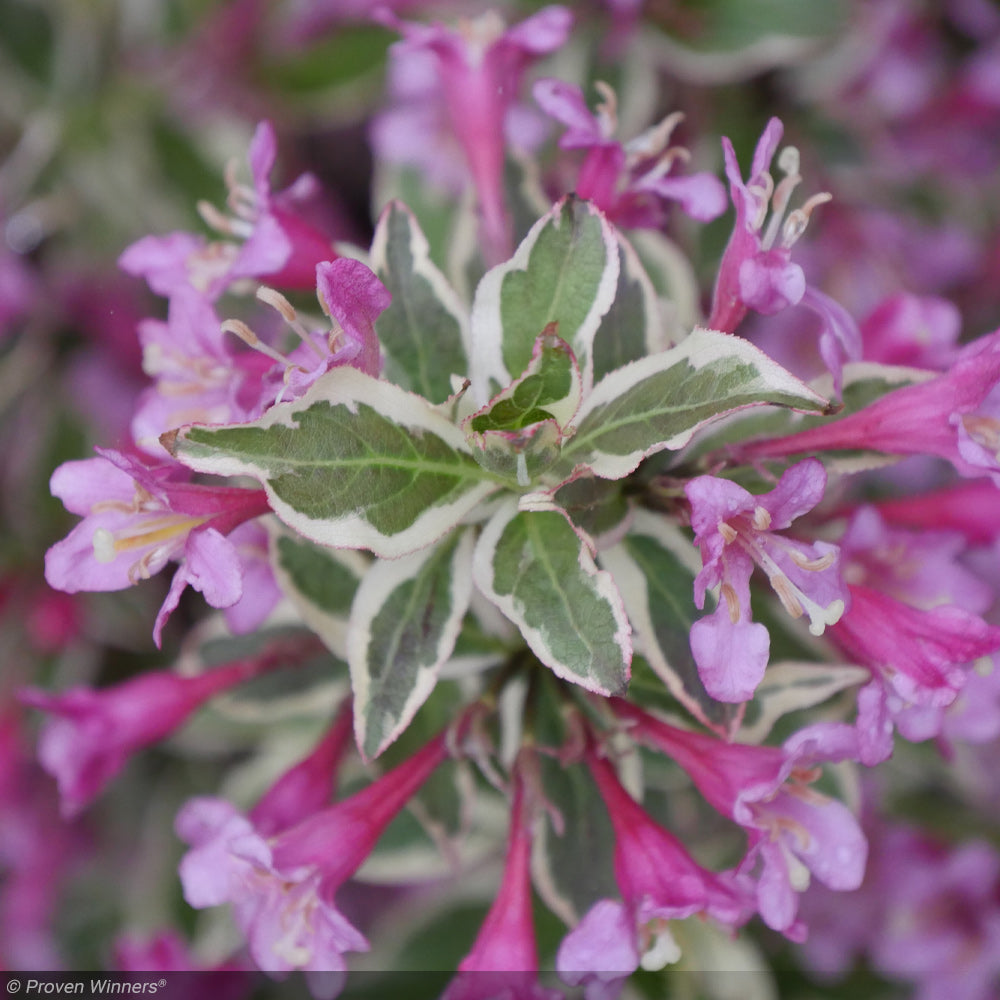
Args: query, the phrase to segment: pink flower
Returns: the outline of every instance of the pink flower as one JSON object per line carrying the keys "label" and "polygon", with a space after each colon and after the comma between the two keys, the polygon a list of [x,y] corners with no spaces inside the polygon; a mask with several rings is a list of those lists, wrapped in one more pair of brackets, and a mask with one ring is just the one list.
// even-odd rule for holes
{"label": "pink flower", "polygon": [[886,364],[944,370],[954,361],[961,326],[961,318],[958,308],[946,299],[933,296],[921,296],[905,293],[897,293],[883,300],[862,322],[861,329],[865,359]]}
{"label": "pink flower", "polygon": [[654,970],[681,957],[666,921],[702,914],[732,927],[742,924],[752,913],[749,880],[736,878],[732,873],[712,873],[696,863],[678,839],[656,823],[623,788],[611,765],[592,748],[587,754],[587,763],[599,788],[615,832],[614,868],[624,906],[607,899],[597,902],[561,944],[556,964],[562,978],[573,986],[585,981],[589,995],[615,996],[625,978],[640,966]]}
{"label": "pink flower", "polygon": [[494,12],[466,22],[456,31],[439,24],[425,25],[401,21],[386,9],[379,12],[380,21],[406,36],[392,49],[394,58],[405,58],[409,53],[427,51],[436,56],[440,98],[444,103],[453,133],[457,137],[477,191],[488,258],[494,261],[504,259],[510,253],[512,236],[504,199],[503,182],[505,121],[517,95],[522,74],[533,61],[558,49],[566,41],[572,20],[569,9],[550,5],[509,30]]}
{"label": "pink flower", "polygon": [[757,907],[766,924],[794,940],[802,940],[806,927],[797,919],[797,893],[807,888],[810,873],[831,889],[850,892],[862,883],[868,846],[855,818],[845,806],[807,787],[819,774],[813,766],[821,755],[834,760],[829,746],[807,731],[790,738],[783,748],[734,744],[704,734],[687,731],[664,723],[628,702],[614,698],[613,710],[624,720],[634,723],[628,732],[674,759],[687,773],[709,805],[744,828],[749,836],[749,851],[737,871],[756,874]]}
{"label": "pink flower", "polygon": [[203,294],[184,285],[170,297],[167,321],[146,320],[139,324],[138,334],[143,350],[143,370],[156,381],[142,395],[132,421],[132,435],[139,448],[161,459],[166,455],[159,439],[164,432],[192,423],[227,423],[244,422],[258,417],[266,404],[273,401],[281,382],[271,376],[275,368],[274,361],[256,352],[232,350],[238,342],[224,334],[214,308]]}
{"label": "pink flower", "polygon": [[316,227],[310,205],[320,186],[314,176],[304,173],[286,189],[274,193],[271,188],[270,177],[277,157],[277,142],[273,125],[265,120],[257,125],[249,150],[252,188],[230,180],[229,206],[234,214],[230,218],[206,211],[210,222],[226,233],[244,239],[226,275],[229,281],[244,277],[266,278],[270,284],[285,288],[306,289],[313,287],[316,265],[335,257],[330,236]]}
{"label": "pink flower", "polygon": [[857,663],[872,668],[876,679],[859,695],[858,732],[862,748],[861,761],[870,765],[885,759],[891,751],[892,719],[906,732],[905,708],[912,705],[934,711],[936,722],[919,739],[935,734],[941,723],[940,710],[953,702],[967,681],[970,662],[1000,649],[1000,630],[987,624],[979,617],[951,604],[922,609],[901,602],[862,585],[851,585],[851,609],[831,631],[832,639]]}
{"label": "pink flower", "polygon": [[185,722],[187,718],[212,697],[273,667],[273,657],[260,657],[253,660],[237,661],[196,676],[182,677],[167,671],[151,672],[98,692],[81,686],[57,695],[31,688],[21,691],[20,698],[23,703],[53,714],[42,729],[39,745],[39,758],[44,769],[58,780],[64,817],[76,815],[121,771],[131,754],[168,736]]}
{"label": "pink flower", "polygon": [[612,221],[623,227],[662,228],[666,219],[666,202],[675,201],[693,218],[705,222],[715,219],[726,210],[725,188],[714,175],[702,173],[681,177],[669,175],[675,163],[686,158],[688,152],[679,147],[668,147],[669,137],[682,116],[674,114],[624,145],[613,138],[617,126],[615,93],[608,87],[600,84],[603,101],[594,115],[589,110],[579,87],[556,79],[542,79],[533,86],[534,97],[545,112],[567,127],[558,145],[564,149],[583,149],[587,152],[575,186],[577,196],[592,201]]}
{"label": "pink flower", "polygon": [[786,610],[794,617],[809,616],[811,633],[819,635],[843,613],[847,594],[839,574],[837,547],[824,542],[808,544],[775,534],[821,501],[827,483],[823,465],[813,458],[788,468],[773,491],[757,497],[731,481],[711,476],[700,476],[686,483],[685,492],[691,507],[691,522],[704,566],[695,579],[695,604],[703,608],[708,589],[719,586],[720,594],[717,610],[693,624],[690,638],[692,651],[708,693],[720,701],[739,702],[749,700],[764,674],[769,654],[769,636],[764,626],[751,622],[749,581],[755,564],[763,569]]}
{"label": "pink flower", "polygon": [[242,567],[238,554],[226,535],[240,524],[269,511],[264,491],[190,484],[177,479],[179,466],[147,466],[126,454],[101,449],[98,458],[63,463],[52,476],[51,488],[71,512],[82,515],[84,520],[46,553],[46,579],[50,586],[66,592],[122,590],[157,573],[172,557],[182,560],[156,620],[153,637],[159,646],[163,627],[188,583],[201,592],[212,607],[228,607],[239,601],[243,594]]}
{"label": "pink flower", "polygon": [[966,345],[949,371],[927,381],[893,390],[864,408],[838,420],[786,436],[751,443],[738,447],[740,458],[772,458],[813,451],[864,450],[899,455],[935,455],[949,460],[961,475],[971,477],[990,475],[1000,485],[1000,465],[997,458],[1000,440],[1000,331]]}
{"label": "pink flower", "polygon": [[227,178],[229,189],[228,204],[233,214],[229,217],[206,203],[199,206],[208,223],[219,232],[240,242],[207,242],[200,236],[183,232],[146,237],[129,246],[119,259],[119,265],[130,274],[145,277],[153,291],[169,297],[187,286],[201,292],[214,302],[234,280],[247,277],[264,279],[281,288],[306,289],[313,286],[316,264],[335,258],[331,236],[316,225],[315,202],[319,192],[318,180],[307,173],[278,193],[271,190],[270,178],[277,156],[276,132],[270,121],[259,122],[248,149],[252,185],[237,183],[232,171]]}
{"label": "pink flower", "polygon": [[779,155],[778,167],[786,176],[776,185],[769,170],[783,132],[781,120],[772,117],[756,145],[748,182],[743,181],[731,142],[723,137],[725,168],[736,213],[736,223],[720,264],[708,327],[734,333],[750,308],[768,317],[800,303],[815,312],[821,321],[820,354],[834,375],[835,389],[839,392],[842,360],[857,358],[861,355],[860,333],[849,313],[817,289],[808,288],[802,268],[791,260],[791,248],[805,230],[813,209],[831,199],[829,193],[814,194],[799,208],[785,216],[794,189],[800,182],[798,149],[788,146]]}
{"label": "pink flower", "polygon": [[873,505],[888,523],[921,531],[926,525],[933,525],[938,529],[960,533],[972,544],[989,544],[1000,538],[1000,493],[994,483],[988,480],[977,480],[956,483],[933,491],[875,501]]}
{"label": "pink flower", "polygon": [[197,909],[231,902],[236,923],[245,935],[255,964],[266,972],[298,970],[344,972],[344,952],[368,950],[366,938],[335,908],[334,897],[340,886],[360,867],[389,823],[448,755],[446,733],[441,734],[404,762],[361,791],[268,838],[225,800],[202,797],[189,801],[175,820],[178,836],[192,847],[181,861],[180,874],[186,901]]}
{"label": "pink flower", "polygon": [[496,897],[470,951],[458,965],[458,974],[445,991],[441,1000],[488,1000],[500,996],[513,1000],[559,1000],[561,993],[542,987],[538,981],[538,959],[532,916],[530,865],[534,803],[533,785],[539,780],[534,772],[537,765],[530,750],[522,749],[514,765],[512,774],[513,788],[509,838],[502,880]]}

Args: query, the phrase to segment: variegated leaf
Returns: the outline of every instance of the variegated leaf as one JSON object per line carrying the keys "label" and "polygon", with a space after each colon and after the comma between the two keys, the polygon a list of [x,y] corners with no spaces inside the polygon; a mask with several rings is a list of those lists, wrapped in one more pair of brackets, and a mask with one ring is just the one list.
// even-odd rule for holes
{"label": "variegated leaf", "polygon": [[179,431],[169,447],[175,457],[196,471],[226,476],[249,475],[262,482],[275,513],[294,530],[323,545],[369,549],[382,558],[394,558],[425,547],[455,526],[497,486],[471,456],[461,431],[421,397],[345,366],[322,376],[299,401],[272,406],[258,421],[236,426],[190,426]]}
{"label": "variegated leaf", "polygon": [[386,357],[385,376],[396,384],[419,393],[436,404],[443,401],[451,394],[450,375],[464,375],[468,367],[466,344],[468,339],[467,312],[446,279],[430,259],[428,242],[411,212],[401,202],[393,201],[384,209],[377,225],[371,251],[371,265],[392,295],[392,302],[376,321],[375,328]]}
{"label": "variegated leaf", "polygon": [[675,348],[631,363],[607,375],[584,400],[576,419],[577,433],[565,443],[560,467],[569,475],[576,466],[584,466],[602,478],[619,479],[634,471],[646,456],[665,449],[674,450],[684,447],[699,428],[729,412],[748,406],[769,404],[816,412],[827,408],[827,401],[747,341],[734,336],[698,328]]}
{"label": "variegated leaf", "polygon": [[368,760],[379,755],[405,728],[436,685],[440,667],[451,656],[467,610],[471,588],[472,534],[456,531],[438,545],[396,560],[377,561],[360,584],[353,605],[346,649],[355,701],[355,732],[359,749]]}
{"label": "variegated leaf", "polygon": [[491,394],[491,386],[504,387],[530,363],[536,338],[550,323],[557,323],[557,334],[570,345],[582,369],[585,389],[592,380],[591,344],[602,318],[613,302],[618,278],[618,252],[612,228],[594,206],[569,195],[534,225],[511,259],[491,269],[478,284],[471,318],[473,350],[471,378],[476,399],[484,402]]}
{"label": "variegated leaf", "polygon": [[536,656],[559,676],[601,694],[623,693],[627,685],[632,651],[629,623],[611,575],[598,569],[587,544],[562,513],[551,511],[518,512],[513,500],[501,506],[483,531],[474,556],[474,582],[520,630],[523,637]]}

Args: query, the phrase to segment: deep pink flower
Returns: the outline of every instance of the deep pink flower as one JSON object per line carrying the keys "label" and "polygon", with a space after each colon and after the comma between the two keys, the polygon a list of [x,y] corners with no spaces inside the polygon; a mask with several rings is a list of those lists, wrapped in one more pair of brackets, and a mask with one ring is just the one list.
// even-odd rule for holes
{"label": "deep pink flower", "polygon": [[808,786],[819,775],[814,766],[820,758],[834,759],[829,746],[808,732],[791,737],[782,748],[727,743],[715,737],[673,727],[619,698],[611,704],[618,717],[632,723],[630,734],[673,758],[686,772],[711,807],[745,828],[749,838],[748,852],[738,871],[756,875],[757,909],[767,925],[795,940],[802,940],[806,928],[797,919],[797,894],[808,885],[810,872],[831,889],[850,892],[862,883],[868,846],[855,818],[845,806]]}
{"label": "deep pink flower", "polygon": [[602,92],[604,100],[594,115],[589,111],[580,88],[560,80],[548,78],[537,82],[532,89],[535,99],[545,112],[568,128],[558,143],[563,149],[586,149],[586,157],[580,169],[575,189],[577,195],[596,204],[609,219],[622,227],[662,228],[666,218],[666,202],[675,201],[693,218],[707,223],[726,211],[726,192],[718,177],[707,173],[678,176],[670,175],[674,164],[688,155],[684,149],[668,146],[671,133],[681,115],[673,115],[625,144],[614,139],[617,123],[614,92],[605,86]]}
{"label": "deep pink flower", "polygon": [[203,293],[214,302],[232,282],[245,277],[263,279],[280,288],[307,289],[314,285],[316,264],[336,258],[331,236],[316,225],[315,205],[320,187],[315,176],[304,174],[282,191],[271,191],[270,176],[278,154],[274,126],[268,121],[259,122],[249,146],[250,186],[237,182],[231,170],[228,179],[230,217],[205,203],[199,206],[210,225],[223,235],[238,242],[208,242],[198,235],[182,232],[146,237],[129,246],[119,259],[119,265],[130,274],[145,277],[153,291],[169,297],[187,286]]}
{"label": "deep pink flower", "polygon": [[353,714],[349,700],[340,711],[334,723],[319,743],[307,757],[285,772],[268,790],[249,813],[249,818],[258,832],[264,836],[272,836],[308,818],[328,804],[331,796],[334,776],[349,746],[353,728]]}
{"label": "deep pink flower", "polygon": [[972,477],[991,475],[1000,484],[1000,465],[996,456],[1000,446],[1000,331],[966,345],[949,371],[927,381],[893,390],[864,408],[841,419],[786,436],[749,443],[738,448],[741,458],[773,458],[814,451],[841,450],[873,450],[896,455],[936,455],[950,461],[961,475]]}
{"label": "deep pink flower", "polygon": [[764,674],[769,654],[769,636],[764,626],[751,622],[749,581],[755,564],[763,569],[786,610],[794,617],[809,616],[811,633],[819,635],[842,615],[847,595],[839,573],[838,548],[825,542],[804,543],[776,534],[819,503],[827,486],[823,465],[813,458],[786,469],[777,486],[765,495],[753,495],[734,482],[711,476],[700,476],[686,483],[685,493],[690,504],[695,543],[701,551],[703,567],[695,579],[695,604],[703,608],[708,589],[721,587],[717,610],[695,623],[691,630],[691,647],[707,692],[720,701],[739,702],[749,700]]}
{"label": "deep pink flower", "polygon": [[917,530],[931,524],[937,529],[961,533],[971,544],[989,544],[1000,538],[1000,492],[995,484],[987,479],[956,483],[939,489],[908,496],[902,496],[874,501],[873,505],[888,523]]}
{"label": "deep pink flower", "polygon": [[397,767],[351,797],[315,813],[272,837],[267,837],[225,800],[203,797],[190,800],[180,813],[175,824],[178,835],[192,847],[181,862],[180,874],[186,900],[196,908],[232,903],[235,920],[246,938],[256,965],[265,971],[284,972],[294,969],[340,972],[345,970],[344,952],[368,950],[366,938],[338,911],[333,900],[338,889],[362,864],[387,826],[448,754],[447,733],[442,733]]}
{"label": "deep pink flower", "polygon": [[776,184],[769,170],[783,132],[781,120],[771,118],[755,147],[749,179],[744,183],[731,141],[723,137],[725,168],[736,213],[734,228],[720,264],[708,327],[730,333],[735,332],[749,309],[769,317],[799,303],[817,314],[821,323],[820,354],[833,374],[835,389],[840,390],[842,361],[861,357],[861,338],[857,325],[846,310],[820,291],[807,286],[803,269],[791,260],[791,248],[804,232],[813,209],[830,199],[829,193],[814,194],[800,207],[785,215],[794,189],[800,183],[798,150],[787,146],[778,157],[778,167],[786,176]]}
{"label": "deep pink flower", "polygon": [[58,780],[64,816],[72,816],[80,812],[119,773],[133,752],[161,740],[178,728],[210,698],[275,666],[273,657],[261,657],[251,660],[237,661],[195,676],[183,677],[168,671],[151,672],[99,691],[79,686],[57,695],[31,688],[21,691],[20,701],[52,714],[42,730],[39,743],[39,759],[46,771]]}
{"label": "deep pink flower", "polygon": [[940,371],[949,367],[955,357],[961,326],[961,318],[958,308],[951,302],[940,297],[897,293],[883,300],[861,323],[864,359],[885,364],[927,368]]}
{"label": "deep pink flower", "polygon": [[508,30],[497,15],[491,12],[473,20],[465,21],[457,31],[438,24],[424,25],[401,21],[387,10],[379,12],[381,22],[405,35],[392,51],[400,57],[415,51],[430,51],[436,56],[440,85],[439,93],[447,109],[451,127],[460,144],[477,191],[487,252],[490,262],[503,259],[510,253],[512,236],[504,201],[503,182],[505,120],[518,93],[521,76],[533,60],[557,50],[566,40],[573,17],[566,7],[549,6]]}
{"label": "deep pink flower", "polygon": [[624,904],[604,899],[595,904],[562,942],[556,961],[562,979],[573,985],[586,982],[588,996],[615,997],[626,977],[640,966],[652,970],[678,960],[681,954],[666,922],[701,913],[733,928],[745,922],[752,913],[752,884],[730,872],[716,874],[699,866],[678,839],[654,821],[623,788],[611,765],[591,748],[586,760],[600,791],[615,832],[614,868]]}
{"label": "deep pink flower", "polygon": [[864,691],[866,699],[859,698],[857,729],[863,750],[860,759],[867,764],[875,764],[890,754],[893,719],[903,728],[907,725],[902,713],[910,704],[936,711],[935,731],[940,725],[940,710],[953,702],[967,681],[971,661],[1000,650],[1000,631],[979,617],[951,604],[919,609],[862,585],[851,585],[851,608],[830,632],[833,639],[856,663],[872,668],[876,678]]}
{"label": "deep pink flower", "polygon": [[488,1000],[500,996],[513,1000],[559,1000],[561,993],[542,987],[538,981],[538,955],[533,924],[530,869],[532,834],[535,810],[534,786],[538,780],[533,751],[522,749],[512,769],[513,790],[508,843],[502,879],[496,896],[469,953],[459,962],[458,973],[442,996],[442,1000]]}
{"label": "deep pink flower", "polygon": [[157,573],[172,557],[182,560],[156,621],[153,634],[158,646],[164,624],[189,583],[202,593],[214,608],[234,605],[243,595],[242,570],[239,554],[225,536],[239,525],[270,510],[263,490],[198,485],[178,480],[179,466],[148,467],[134,458],[115,451],[100,449],[98,458],[63,463],[52,476],[51,490],[71,512],[82,515],[84,519],[46,554],[46,581],[54,588],[68,592],[122,590]]}
{"label": "deep pink flower", "polygon": [[270,178],[277,157],[277,142],[273,125],[268,120],[258,123],[248,153],[252,182],[252,188],[230,181],[229,207],[234,214],[232,218],[220,217],[211,212],[209,220],[221,226],[224,232],[244,240],[232,263],[228,275],[230,281],[243,277],[261,278],[281,288],[308,289],[314,285],[316,264],[336,257],[330,235],[317,228],[309,205],[319,190],[319,181],[310,174],[303,174],[288,187],[278,192],[271,191]]}

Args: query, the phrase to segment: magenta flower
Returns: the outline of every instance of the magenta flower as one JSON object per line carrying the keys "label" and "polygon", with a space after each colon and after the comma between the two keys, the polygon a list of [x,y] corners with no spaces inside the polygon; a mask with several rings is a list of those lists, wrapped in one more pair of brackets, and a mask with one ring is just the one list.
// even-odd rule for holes
{"label": "magenta flower", "polygon": [[433,53],[437,60],[440,98],[445,105],[452,130],[462,148],[478,196],[487,255],[494,262],[510,254],[512,236],[503,193],[504,142],[506,118],[518,93],[521,76],[533,61],[558,49],[566,40],[573,19],[569,9],[550,5],[509,30],[494,12],[466,22],[456,31],[439,24],[425,25],[401,21],[387,9],[379,12],[380,21],[404,35],[404,40],[393,47],[394,55],[404,57],[409,53],[425,51]]}
{"label": "magenta flower", "polygon": [[958,308],[948,300],[933,296],[918,296],[906,293],[897,293],[883,300],[862,322],[861,329],[865,359],[887,364],[926,368],[939,371],[948,368],[955,358],[961,326],[961,318]]}
{"label": "magenta flower", "polygon": [[873,967],[883,975],[914,983],[918,1000],[947,997],[951,1000],[985,1000],[994,996],[1000,968],[1000,859],[995,848],[983,840],[971,840],[950,848],[906,827],[896,826],[880,832],[876,844],[874,888],[878,891],[878,919],[866,942]]}
{"label": "magenta flower", "polygon": [[[844,575],[852,585],[863,585],[880,593],[919,608],[931,608],[944,604],[953,604],[968,612],[982,615],[994,602],[993,588],[966,566],[962,560],[968,548],[967,540],[958,531],[932,530],[939,525],[932,517],[926,518],[923,530],[915,531],[889,526],[872,505],[856,509],[839,544]],[[1000,496],[994,487],[990,486],[995,502]]]}
{"label": "magenta flower", "polygon": [[381,349],[373,324],[391,302],[391,294],[373,271],[363,263],[349,258],[342,258],[335,261],[319,263],[316,269],[317,296],[324,311],[332,321],[332,329],[310,337],[288,357],[292,364],[285,377],[287,389],[282,398],[297,398],[320,376],[335,367],[348,365],[377,378],[382,368]]}
{"label": "magenta flower", "polygon": [[741,458],[773,458],[814,451],[839,450],[873,450],[896,455],[935,455],[949,460],[961,475],[971,477],[991,476],[1000,485],[1000,465],[997,458],[1000,440],[1000,331],[966,345],[948,371],[927,381],[893,390],[860,410],[841,419],[786,436],[751,443],[738,448]]}
{"label": "magenta flower", "polygon": [[736,213],[734,228],[720,265],[708,327],[734,333],[749,309],[769,317],[799,303],[816,313],[821,323],[820,354],[834,375],[835,390],[839,391],[842,361],[861,357],[861,336],[856,324],[846,311],[826,295],[807,286],[803,269],[791,260],[791,248],[805,230],[813,209],[831,199],[829,193],[814,194],[800,207],[785,215],[794,189],[801,181],[798,149],[788,146],[779,154],[778,165],[785,177],[776,184],[769,170],[783,132],[781,120],[772,117],[756,145],[748,182],[743,181],[731,142],[723,137],[725,168]]}
{"label": "magenta flower", "polygon": [[158,572],[172,557],[182,560],[158,615],[152,635],[159,646],[164,623],[178,603],[184,587],[191,583],[213,607],[229,607],[243,596],[242,566],[235,548],[225,536],[237,526],[270,510],[263,490],[197,485],[177,480],[178,467],[150,467],[120,452],[101,449],[98,458],[63,463],[51,477],[51,490],[71,512],[82,515],[84,520],[46,553],[46,579],[50,586],[68,592],[122,590]]}
{"label": "magenta flower", "polygon": [[773,491],[757,497],[731,481],[711,476],[699,476],[686,484],[685,492],[691,507],[691,522],[704,566],[695,579],[695,604],[702,609],[708,588],[721,588],[717,610],[693,624],[690,637],[691,647],[707,692],[720,701],[739,702],[749,699],[762,678],[768,661],[770,640],[765,627],[751,621],[749,580],[755,564],[765,571],[784,608],[794,617],[809,616],[811,633],[819,635],[843,614],[847,595],[839,573],[839,549],[825,542],[803,543],[775,533],[820,503],[827,483],[823,465],[813,458],[788,468]]}
{"label": "magenta flower", "polygon": [[512,769],[513,796],[511,805],[510,830],[503,875],[497,894],[470,951],[458,965],[458,974],[445,991],[441,1000],[489,1000],[499,995],[512,1000],[559,1000],[561,993],[542,987],[538,981],[538,960],[532,915],[530,865],[535,799],[534,785],[539,781],[532,751],[522,749]]}
{"label": "magenta flower", "polygon": [[331,236],[316,225],[315,201],[319,191],[318,181],[311,174],[303,174],[290,186],[277,192],[271,190],[270,177],[277,155],[275,130],[268,120],[258,123],[248,153],[252,185],[236,182],[233,169],[228,172],[228,205],[233,214],[229,217],[205,202],[198,206],[206,220],[218,232],[239,242],[209,242],[194,234],[182,232],[146,237],[129,246],[119,258],[119,265],[130,274],[145,277],[152,291],[170,297],[183,288],[193,288],[214,301],[235,281],[241,278],[261,278],[281,288],[306,289],[313,287],[316,264],[335,258]]}
{"label": "magenta flower", "polygon": [[678,839],[656,823],[624,789],[610,764],[591,749],[586,760],[604,801],[615,832],[614,868],[623,904],[608,899],[597,902],[561,944],[556,964],[562,978],[573,986],[585,981],[588,991],[602,997],[617,995],[625,978],[639,967],[657,969],[681,957],[666,921],[702,914],[732,927],[745,923],[752,911],[752,893],[748,879],[740,879],[731,873],[712,873],[697,864]]}
{"label": "magenta flower", "polygon": [[350,745],[353,723],[352,707],[349,700],[339,712],[334,723],[320,742],[307,757],[288,770],[273,784],[250,812],[249,818],[257,832],[264,836],[272,836],[306,819],[327,805],[331,796],[334,776]]}
{"label": "magenta flower", "polygon": [[989,544],[1000,538],[1000,511],[997,503],[1000,495],[995,484],[987,479],[960,482],[935,490],[913,495],[896,497],[875,501],[873,505],[884,519],[891,524],[918,530],[929,524],[936,528],[962,534],[970,544]]}
{"label": "magenta flower", "polygon": [[859,698],[857,730],[864,751],[859,759],[870,765],[886,758],[891,751],[892,717],[905,728],[901,712],[911,704],[936,711],[935,731],[941,726],[940,710],[953,702],[967,681],[971,661],[1000,650],[1000,629],[987,624],[980,617],[951,604],[919,609],[861,585],[851,585],[851,608],[831,631],[832,639],[856,662],[872,669],[876,677],[865,700]]}
{"label": "magenta flower", "polygon": [[146,320],[139,324],[138,334],[143,350],[143,369],[155,382],[141,396],[132,421],[132,437],[141,449],[163,460],[166,454],[159,440],[163,433],[191,423],[222,424],[248,421],[259,416],[266,404],[273,401],[281,382],[271,376],[276,364],[260,353],[232,350],[237,342],[224,334],[214,308],[205,296],[185,285],[171,294],[167,321]]}
{"label": "magenta flower", "polygon": [[782,748],[728,743],[714,737],[681,729],[662,722],[628,702],[614,698],[613,709],[623,720],[632,723],[629,733],[671,757],[685,770],[708,804],[746,829],[749,839],[748,852],[738,871],[742,874],[756,873],[757,909],[767,925],[794,940],[803,940],[806,927],[797,919],[797,894],[808,886],[810,873],[831,889],[847,892],[857,888],[863,879],[868,845],[854,816],[845,806],[807,786],[819,775],[814,766],[820,758],[843,759],[830,752],[833,745],[806,731],[791,737]]}
{"label": "magenta flower", "polygon": [[151,672],[101,691],[80,687],[56,695],[32,688],[21,691],[21,702],[53,714],[41,731],[38,756],[44,769],[58,780],[63,816],[75,816],[119,773],[132,753],[167,737],[212,697],[275,666],[271,657],[237,661],[199,675],[182,677],[167,671]]}
{"label": "magenta flower", "polygon": [[268,838],[225,800],[204,797],[190,800],[175,820],[178,836],[192,847],[181,861],[180,874],[186,901],[196,908],[232,903],[235,921],[245,935],[255,964],[264,971],[285,972],[295,969],[340,972],[345,970],[344,952],[368,950],[366,938],[335,908],[334,897],[340,886],[360,867],[389,823],[448,755],[446,733],[442,733],[410,758],[360,792],[312,815]]}
{"label": "magenta flower", "polygon": [[614,139],[617,123],[615,93],[605,85],[598,85],[604,100],[595,114],[589,111],[580,87],[555,79],[542,79],[533,86],[534,97],[544,111],[568,128],[558,143],[562,149],[586,149],[586,157],[580,169],[575,189],[577,195],[594,203],[615,223],[623,228],[639,227],[660,229],[666,221],[666,203],[677,201],[688,215],[704,223],[715,219],[726,210],[726,193],[722,184],[713,174],[701,173],[685,176],[670,176],[674,164],[687,158],[687,150],[668,146],[670,135],[682,116],[675,114],[625,144]]}
{"label": "magenta flower", "polygon": [[262,121],[257,125],[249,150],[252,188],[230,179],[229,206],[233,213],[233,217],[225,217],[209,209],[203,209],[210,223],[218,227],[225,233],[242,239],[243,243],[233,260],[227,276],[229,281],[243,277],[266,278],[269,283],[283,288],[308,289],[314,285],[316,265],[335,257],[330,236],[316,227],[310,205],[320,188],[317,179],[309,174],[303,174],[287,188],[278,192],[271,191],[270,176],[276,160],[277,146],[274,128],[270,122]]}

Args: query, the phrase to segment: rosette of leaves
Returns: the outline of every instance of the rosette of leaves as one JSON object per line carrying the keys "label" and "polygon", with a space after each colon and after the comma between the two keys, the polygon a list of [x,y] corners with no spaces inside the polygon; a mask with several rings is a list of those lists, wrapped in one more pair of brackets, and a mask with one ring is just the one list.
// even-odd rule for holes
{"label": "rosette of leaves", "polygon": [[699,429],[737,410],[761,404],[821,413],[828,402],[743,339],[698,327],[667,350],[657,297],[634,249],[591,204],[568,196],[535,223],[510,260],[486,272],[467,308],[431,260],[428,245],[412,213],[400,202],[389,203],[378,223],[369,263],[392,293],[392,303],[375,324],[386,363],[378,380],[349,367],[332,369],[295,402],[277,404],[255,422],[230,426],[188,426],[171,442],[175,457],[199,473],[253,477],[262,483],[283,526],[273,546],[277,575],[309,624],[350,667],[359,748],[373,758],[396,739],[434,688],[443,669],[499,667],[508,662],[542,664],[565,682],[601,695],[625,693],[634,653],[638,651],[673,696],[713,729],[727,729],[734,708],[713,703],[701,686],[686,640],[695,612],[691,585],[697,566],[694,549],[674,520],[643,505],[643,462],[660,452],[682,452]]}

